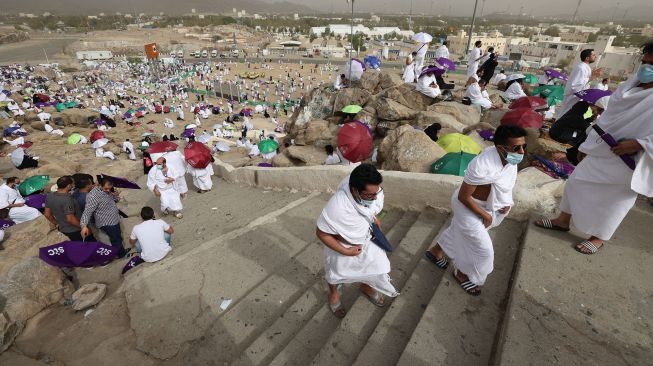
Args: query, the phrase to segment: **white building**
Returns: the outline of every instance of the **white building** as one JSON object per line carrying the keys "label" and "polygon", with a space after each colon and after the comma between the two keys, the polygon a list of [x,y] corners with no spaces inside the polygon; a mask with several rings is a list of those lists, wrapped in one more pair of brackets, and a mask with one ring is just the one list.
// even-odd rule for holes
{"label": "white building", "polygon": [[[503,36],[500,32],[496,31],[486,33],[473,33],[470,47],[472,47],[476,41],[481,41],[484,50],[490,47],[494,47],[495,52],[501,54],[505,54],[508,38]],[[456,35],[447,37],[449,51],[453,54],[458,55],[466,55],[468,51],[467,49],[468,35],[464,30],[460,30]]]}
{"label": "white building", "polygon": [[[376,27],[370,28],[360,24],[353,26],[353,34],[361,33],[369,37],[383,36],[387,34],[396,33],[402,37],[411,37],[414,33],[413,31],[403,30],[397,27]],[[349,35],[351,32],[351,25],[347,24],[329,24],[328,26],[322,27],[312,27],[310,32],[319,37],[325,32],[327,28],[336,35],[345,36]]]}

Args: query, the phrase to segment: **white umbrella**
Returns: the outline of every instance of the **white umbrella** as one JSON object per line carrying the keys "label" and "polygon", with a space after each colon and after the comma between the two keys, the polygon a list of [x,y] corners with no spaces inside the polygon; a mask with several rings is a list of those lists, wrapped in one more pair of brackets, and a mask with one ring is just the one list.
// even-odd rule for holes
{"label": "white umbrella", "polygon": [[10,154],[10,158],[12,162],[16,167],[20,166],[24,158],[25,154],[25,152],[23,148],[17,148]]}
{"label": "white umbrella", "polygon": [[91,146],[94,148],[99,148],[105,146],[107,143],[108,145],[109,140],[105,138],[100,138],[102,139],[99,139],[94,142],[93,142]]}
{"label": "white umbrella", "polygon": [[255,108],[255,112],[259,113],[263,112],[264,108],[262,105],[256,105]]}
{"label": "white umbrella", "polygon": [[433,39],[433,38],[430,34],[422,32],[421,32],[419,33],[418,33],[413,36],[413,40],[414,40],[421,43],[430,43]]}
{"label": "white umbrella", "polygon": [[142,134],[141,137],[145,137],[153,135],[153,134],[154,133],[146,132]]}
{"label": "white umbrella", "polygon": [[197,128],[197,125],[195,124],[188,124],[183,128],[186,129],[193,129]]}
{"label": "white umbrella", "polygon": [[226,152],[230,151],[230,147],[227,143],[223,142],[219,142],[215,145],[215,149],[222,152]]}
{"label": "white umbrella", "polygon": [[521,79],[525,78],[525,75],[516,73],[518,74],[511,74],[507,79],[507,81],[518,80],[516,79]]}
{"label": "white umbrella", "polygon": [[210,135],[203,133],[203,134],[197,137],[196,140],[196,141],[201,143],[206,144],[208,143],[211,137]]}
{"label": "white umbrella", "polygon": [[[364,70],[363,64],[360,62],[356,60],[350,60],[345,64],[344,71],[345,77],[349,80],[355,81],[360,79],[362,77]],[[351,71],[351,76],[350,73],[350,69]],[[351,62],[351,66],[350,68],[350,64]]]}

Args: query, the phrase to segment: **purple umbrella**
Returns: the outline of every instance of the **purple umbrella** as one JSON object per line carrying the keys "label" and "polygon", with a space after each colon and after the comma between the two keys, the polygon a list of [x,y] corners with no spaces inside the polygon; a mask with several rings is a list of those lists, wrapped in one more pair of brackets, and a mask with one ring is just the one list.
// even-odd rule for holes
{"label": "purple umbrella", "polygon": [[442,66],[446,68],[450,71],[455,71],[456,67],[455,63],[451,60],[447,58],[443,57],[441,57],[436,59],[436,62]]}
{"label": "purple umbrella", "polygon": [[36,194],[25,197],[25,204],[30,207],[32,207],[38,209],[43,209],[45,206],[46,199],[47,195],[45,194]]}
{"label": "purple umbrella", "polygon": [[181,136],[185,138],[191,138],[189,137],[194,136],[194,129],[185,129]]}
{"label": "purple umbrella", "polygon": [[128,112],[127,112],[123,114],[123,119],[128,119],[132,118],[132,114]]}
{"label": "purple umbrella", "polygon": [[256,165],[259,167],[272,167],[274,166],[270,163],[260,163]]}
{"label": "purple umbrella", "polygon": [[123,268],[122,270],[122,274],[125,274],[126,272],[142,263],[144,263],[144,260],[139,256],[133,256]]}
{"label": "purple umbrella", "polygon": [[1,230],[5,230],[10,227],[14,225],[16,223],[11,220],[0,220],[0,228]]}
{"label": "purple umbrella", "polygon": [[568,80],[568,76],[556,70],[552,69],[547,69],[543,72],[550,78],[557,78],[566,81]]}
{"label": "purple umbrella", "polygon": [[[597,133],[601,138],[604,141],[611,147],[614,147],[618,145],[618,143],[611,134],[605,132],[602,128],[597,125],[599,124],[593,124],[592,127]],[[635,170],[636,166],[635,160],[629,155],[622,154],[624,155],[620,155],[621,160],[627,165],[630,169]]]}
{"label": "purple umbrella", "polygon": [[591,104],[595,104],[599,99],[605,96],[609,96],[613,93],[608,90],[594,89],[587,89],[574,93],[578,98]]}
{"label": "purple umbrella", "polygon": [[100,119],[96,119],[94,122],[96,126],[99,126],[107,124],[102,120]]}
{"label": "purple umbrella", "polygon": [[492,141],[494,138],[494,131],[490,129],[486,129],[488,130],[477,130],[477,132],[481,138],[482,138],[487,141]]}
{"label": "purple umbrella", "polygon": [[58,267],[91,267],[104,264],[111,261],[117,256],[118,250],[111,246],[97,242],[65,241],[60,243],[40,248],[39,251],[39,257],[48,264]]}
{"label": "purple umbrella", "polygon": [[126,178],[109,176],[109,175],[102,174],[100,175],[96,175],[99,181],[102,177],[107,178],[110,180],[115,188],[134,189],[141,189],[141,187],[136,183]]}
{"label": "purple umbrella", "polygon": [[437,76],[443,75],[445,72],[445,70],[436,66],[432,66],[432,67],[425,68],[420,75],[420,77],[424,75],[429,73],[433,73]]}

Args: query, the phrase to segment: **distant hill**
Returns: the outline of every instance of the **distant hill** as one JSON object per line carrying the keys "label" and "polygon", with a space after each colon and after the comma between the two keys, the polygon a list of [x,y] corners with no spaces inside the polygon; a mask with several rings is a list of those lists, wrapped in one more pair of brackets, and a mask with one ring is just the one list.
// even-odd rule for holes
{"label": "distant hill", "polygon": [[22,12],[40,14],[47,11],[55,15],[88,15],[103,12],[111,15],[116,12],[129,13],[142,13],[155,14],[163,12],[169,15],[178,15],[188,13],[194,8],[198,12],[231,12],[234,7],[240,10],[245,10],[249,13],[276,13],[280,14],[301,13],[313,13],[314,10],[304,5],[297,4],[287,1],[282,1],[274,3],[268,3],[258,0],[129,0],[60,0],[56,1],[38,0],[2,0],[2,13],[17,13]]}

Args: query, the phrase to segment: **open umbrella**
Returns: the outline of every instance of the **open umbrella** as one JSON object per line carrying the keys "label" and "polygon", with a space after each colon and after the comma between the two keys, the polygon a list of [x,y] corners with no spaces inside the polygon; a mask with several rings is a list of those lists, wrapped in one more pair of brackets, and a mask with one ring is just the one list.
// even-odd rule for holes
{"label": "open umbrella", "polygon": [[106,137],[104,132],[99,130],[95,130],[97,131],[92,132],[90,136],[90,140],[92,144],[93,143],[98,140],[103,139],[107,138]]}
{"label": "open umbrella", "polygon": [[122,273],[123,275],[128,271],[137,266],[145,262],[141,257],[137,255],[138,256],[133,256],[122,269]]}
{"label": "open umbrella", "polygon": [[356,114],[362,110],[363,109],[361,106],[357,105],[347,105],[341,110],[343,113],[352,114]]}
{"label": "open umbrella", "polygon": [[487,141],[493,141],[494,137],[494,131],[491,129],[488,129],[484,130],[477,130],[477,132],[481,138],[482,138]]}
{"label": "open umbrella", "polygon": [[424,69],[423,70],[420,75],[420,77],[427,74],[432,73],[436,75],[436,76],[440,76],[444,74],[446,70],[436,66],[432,66]]}
{"label": "open umbrella", "polygon": [[195,124],[191,124],[193,123],[185,125],[184,129],[193,129],[197,128],[197,125]]}
{"label": "open umbrella", "polygon": [[514,101],[510,104],[509,109],[513,109],[525,107],[526,108],[530,108],[534,110],[548,109],[548,101],[540,97],[529,96],[525,96],[518,99]]}
{"label": "open umbrella", "polygon": [[19,192],[24,196],[28,196],[36,192],[43,190],[45,186],[49,183],[50,179],[50,175],[37,175],[28,178],[22,181],[18,187]]}
{"label": "open umbrella", "polygon": [[108,144],[109,140],[105,138],[101,138],[93,142],[91,146],[94,148],[99,148],[104,146]]}
{"label": "open umbrella", "polygon": [[48,264],[58,267],[91,267],[104,264],[114,259],[118,253],[118,249],[102,243],[96,242],[65,241],[57,244],[39,248],[39,257]]}
{"label": "open umbrella", "polygon": [[420,32],[413,35],[413,40],[422,43],[430,43],[433,39],[433,37],[429,34],[424,32]]}
{"label": "open umbrella", "polygon": [[173,151],[177,150],[178,146],[178,145],[173,142],[169,141],[161,141],[159,142],[155,142],[151,144],[150,145],[147,150],[147,152],[151,154],[154,153],[164,153]]}
{"label": "open umbrella", "polygon": [[608,90],[594,89],[587,89],[574,93],[578,98],[591,104],[595,104],[600,98],[607,96],[611,96],[612,92]]}
{"label": "open umbrella", "polygon": [[132,113],[128,112],[127,112],[123,114],[122,118],[126,120],[128,120],[132,118]]}
{"label": "open umbrella", "polygon": [[[362,75],[366,68],[363,62],[355,58],[353,58],[347,62],[344,67],[344,71],[345,77],[349,80],[355,81],[361,79]],[[351,75],[350,73],[351,70]]]}
{"label": "open umbrella", "polygon": [[538,78],[536,75],[529,73],[527,74],[526,74],[524,78],[524,82],[527,84],[534,84],[538,83]]}
{"label": "open umbrella", "polygon": [[219,142],[215,145],[215,149],[221,152],[226,152],[230,151],[230,147],[227,143],[223,142]]}
{"label": "open umbrella", "polygon": [[464,176],[465,171],[467,167],[471,161],[476,155],[463,152],[457,152],[452,153],[448,153],[431,165],[431,172],[435,174],[440,174],[460,176]]}
{"label": "open umbrella", "polygon": [[373,147],[372,136],[368,127],[360,121],[345,123],[338,132],[337,137],[338,148],[345,158],[353,163],[365,160],[370,154]]}
{"label": "open umbrella", "polygon": [[205,145],[199,142],[190,142],[185,146],[184,151],[184,157],[188,164],[195,168],[199,169],[203,169],[207,167],[211,162],[211,157],[212,155],[210,149]]}
{"label": "open umbrella", "polygon": [[186,129],[182,132],[181,137],[187,138],[191,138],[189,137],[194,136],[194,129],[190,128],[192,129]]}
{"label": "open umbrella", "polygon": [[469,136],[458,133],[451,133],[443,136],[438,139],[437,144],[444,149],[447,153],[454,153],[463,152],[475,155],[479,154],[481,151],[481,147]]}
{"label": "open umbrella", "polygon": [[544,118],[543,115],[537,112],[530,108],[523,107],[510,110],[504,115],[501,120],[501,125],[515,125],[524,128],[540,128],[543,126],[543,122]]}
{"label": "open umbrella", "polygon": [[63,103],[60,103],[56,104],[55,108],[57,112],[61,112],[66,109],[66,105]]}
{"label": "open umbrella", "polygon": [[551,106],[560,103],[564,98],[564,86],[549,85],[545,85],[533,89],[531,94],[534,96],[539,96],[546,99],[549,106]]}
{"label": "open umbrella", "polygon": [[563,75],[560,71],[552,69],[547,69],[543,72],[550,78],[556,78],[561,80],[566,81],[568,80],[568,76],[564,74]]}
{"label": "open umbrella", "polygon": [[69,144],[75,144],[79,143],[81,139],[81,135],[77,133],[73,133],[68,137],[67,142]]}
{"label": "open umbrella", "polygon": [[250,108],[244,108],[240,110],[240,115],[250,117],[252,116],[252,109]]}
{"label": "open umbrella", "polygon": [[456,67],[455,63],[451,60],[447,58],[443,57],[441,57],[436,59],[436,62],[443,67],[450,71],[455,71]]}
{"label": "open umbrella", "polygon": [[364,58],[364,61],[365,65],[371,69],[378,69],[381,65],[381,61],[377,56],[373,55],[369,55]]}
{"label": "open umbrella", "polygon": [[10,158],[12,162],[16,167],[20,166],[24,158],[25,154],[25,152],[23,148],[17,148],[10,154]]}
{"label": "open umbrella", "polygon": [[4,129],[3,132],[3,136],[7,137],[8,136],[12,135],[15,131],[19,130],[21,128],[19,126],[15,126],[13,127],[9,127]]}
{"label": "open umbrella", "polygon": [[142,189],[139,185],[132,181],[126,178],[120,177],[116,177],[103,174],[99,174],[101,175],[97,175],[98,181],[102,178],[106,178],[110,180],[115,188],[134,189]]}
{"label": "open umbrella", "polygon": [[24,143],[17,146],[24,149],[28,149],[33,146],[34,143],[30,141],[28,141]]}
{"label": "open umbrella", "polygon": [[45,207],[46,199],[47,195],[45,194],[35,194],[25,197],[25,203],[27,206],[35,208],[41,210]]}
{"label": "open umbrella", "polygon": [[16,222],[6,219],[8,220],[0,220],[0,228],[1,230],[5,230],[10,227],[16,224],[14,223]]}
{"label": "open umbrella", "polygon": [[259,151],[264,154],[270,153],[276,151],[279,146],[277,142],[273,140],[267,139],[260,141],[258,144]]}
{"label": "open umbrella", "polygon": [[147,137],[153,135],[153,133],[149,132],[145,132],[141,134],[141,137]]}
{"label": "open umbrella", "polygon": [[261,113],[265,110],[264,109],[263,105],[259,105],[261,104],[255,106],[255,112],[260,113]]}

